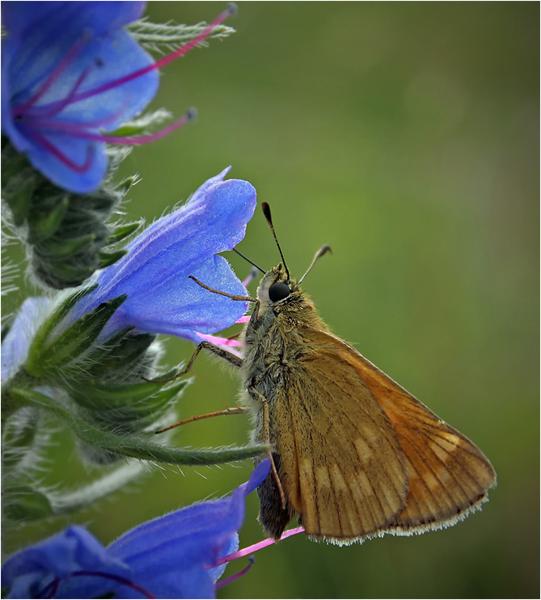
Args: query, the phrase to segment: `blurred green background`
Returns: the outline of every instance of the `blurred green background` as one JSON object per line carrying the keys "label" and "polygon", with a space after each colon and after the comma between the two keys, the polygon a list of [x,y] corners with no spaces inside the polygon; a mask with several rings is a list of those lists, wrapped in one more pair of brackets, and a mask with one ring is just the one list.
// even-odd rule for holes
{"label": "blurred green background", "polygon": [[[442,3],[240,2],[238,15],[231,21],[238,33],[165,68],[156,106],[165,106],[179,116],[190,105],[199,107],[199,121],[157,143],[136,149],[123,166],[124,175],[138,170],[143,176],[127,208],[128,216],[154,218],[230,163],[233,177],[249,179],[257,188],[260,199],[271,202],[278,233],[292,271],[300,275],[321,243],[330,243],[335,251],[312,272],[305,287],[332,328],[444,418],[474,440],[494,463],[500,481],[484,509],[453,529],[411,538],[386,538],[344,548],[312,543],[298,536],[260,553],[252,573],[219,593],[223,597],[539,597],[539,263],[539,149],[538,144],[539,4],[530,2]],[[143,520],[203,498],[225,493],[247,478],[250,464],[214,468],[156,469],[132,488],[77,515],[104,543]],[[235,375],[204,356],[195,367],[196,382],[182,398],[182,416],[223,408],[235,402],[238,386]],[[198,446],[245,442],[249,420],[239,415],[191,425],[175,434],[176,443]],[[191,23],[211,19],[224,7],[222,3],[152,2],[147,10],[151,19]],[[269,232],[258,210],[240,248],[265,268],[279,261]],[[81,473],[72,445],[60,434],[54,457],[58,476],[74,481]],[[241,543],[247,545],[261,539],[256,496],[250,497]],[[6,544],[7,551],[58,529],[62,521],[23,529]],[[170,365],[188,357],[194,348],[186,341],[166,340]],[[236,255],[229,257],[241,276],[249,270]]]}

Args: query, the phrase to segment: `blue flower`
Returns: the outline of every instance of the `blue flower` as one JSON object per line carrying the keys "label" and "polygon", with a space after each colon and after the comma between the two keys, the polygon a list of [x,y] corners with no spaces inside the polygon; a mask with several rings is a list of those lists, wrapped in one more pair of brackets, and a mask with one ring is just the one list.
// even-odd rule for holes
{"label": "blue flower", "polygon": [[244,520],[245,499],[268,475],[270,463],[265,459],[255,469],[248,482],[240,486],[229,496],[219,500],[198,503],[147,522],[129,531],[105,548],[84,528],[75,525],[54,536],[21,551],[7,559],[2,568],[2,586],[9,590],[9,598],[33,598],[40,597],[77,598],[112,597],[133,598],[149,597],[172,598],[213,598],[217,579],[224,573],[225,565],[214,567],[219,560],[238,548],[238,532]]}
{"label": "blue flower", "polygon": [[102,132],[111,132],[143,110],[153,98],[158,88],[158,68],[185,54],[202,41],[232,13],[228,10],[223,12],[196,37],[170,54],[155,62],[123,28],[141,16],[145,2],[42,2],[2,2],[2,23],[7,35],[2,41],[2,130],[18,151],[26,154],[34,167],[59,186],[76,193],[89,193],[100,185],[107,168],[106,143],[141,144],[157,139],[186,123],[190,116],[189,112],[160,132],[126,138],[108,135]]}
{"label": "blue flower", "polygon": [[76,134],[84,130],[96,133],[101,129],[111,131],[139,113],[153,98],[158,88],[158,74],[155,69],[100,93],[93,93],[105,84],[152,65],[153,60],[122,27],[142,16],[145,2],[7,2],[2,4],[2,21],[7,34],[2,46],[2,113],[3,131],[19,151],[25,153],[36,168],[59,186],[77,193],[89,192],[98,187],[105,174],[107,163],[104,141],[81,138]]}
{"label": "blue flower", "polygon": [[247,311],[247,304],[206,291],[188,277],[192,275],[211,287],[234,295],[246,295],[246,290],[225,259],[216,253],[234,248],[244,237],[247,223],[253,215],[256,202],[256,191],[250,183],[242,180],[223,180],[229,168],[204,183],[183,206],[156,221],[130,243],[124,257],[99,273],[97,289],[81,299],[69,317],[70,322],[104,302],[125,294],[127,299],[117,310],[107,325],[102,337],[107,337],[124,328],[131,327],[143,332],[168,334],[185,337],[195,342],[201,341],[199,333],[210,334],[230,326]]}

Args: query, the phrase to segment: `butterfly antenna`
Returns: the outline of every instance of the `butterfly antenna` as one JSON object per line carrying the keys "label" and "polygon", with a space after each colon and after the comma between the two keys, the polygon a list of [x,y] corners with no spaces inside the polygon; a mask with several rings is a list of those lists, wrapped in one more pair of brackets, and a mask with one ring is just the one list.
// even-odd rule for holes
{"label": "butterfly antenna", "polygon": [[260,267],[247,257],[235,248],[231,249],[238,255],[258,270],[263,274],[267,273]]}
{"label": "butterfly antenna", "polygon": [[304,279],[312,269],[318,260],[323,256],[328,253],[332,253],[332,248],[328,245],[323,245],[315,254],[309,266],[304,274],[303,274],[298,283],[300,285]]}
{"label": "butterfly antenna", "polygon": [[261,206],[265,217],[268,223],[271,230],[282,260],[282,262],[286,271],[287,279],[289,282],[290,278],[290,274],[282,250],[278,241],[276,233],[273,225],[270,207],[267,202],[263,202]]}

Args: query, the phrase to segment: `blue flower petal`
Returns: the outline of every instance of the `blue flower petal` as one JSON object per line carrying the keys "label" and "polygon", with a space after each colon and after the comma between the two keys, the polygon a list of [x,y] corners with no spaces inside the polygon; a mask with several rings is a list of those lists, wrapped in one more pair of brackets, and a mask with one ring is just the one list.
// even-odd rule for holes
{"label": "blue flower petal", "polygon": [[90,159],[89,167],[82,172],[69,167],[53,155],[51,151],[39,144],[30,147],[27,151],[27,155],[34,167],[44,174],[50,180],[63,189],[67,189],[73,192],[82,194],[90,192],[98,187],[106,173],[108,161],[105,150],[105,144],[101,142],[92,142],[63,135],[53,134],[44,136],[48,142],[56,147],[74,163],[78,165],[84,165],[86,160]]}
{"label": "blue flower petal", "polygon": [[[209,597],[206,590],[205,595],[201,595],[201,579],[186,578],[186,570],[201,570],[205,572],[210,586],[219,572],[211,568],[218,559],[230,553],[237,543],[237,533],[244,519],[245,497],[264,481],[270,470],[269,460],[263,460],[254,470],[248,482],[240,486],[229,496],[223,499],[199,503],[148,522],[121,537],[108,547],[111,553],[120,560],[129,564],[137,574],[137,581],[146,588],[161,597],[175,597],[168,595],[171,589],[176,589],[177,594],[181,591],[183,597]],[[175,565],[183,565],[182,569],[175,569]],[[163,577],[163,573],[168,573],[167,581]]]}
{"label": "blue flower petal", "polygon": [[256,192],[252,185],[242,180],[222,180],[226,170],[202,185],[187,203],[172,213],[156,221],[129,245],[127,255],[101,273],[98,279],[99,287],[80,302],[71,316],[72,320],[93,309],[102,302],[127,293],[128,298],[110,321],[103,335],[105,337],[126,326],[153,333],[168,333],[199,341],[195,332],[213,333],[231,325],[246,312],[246,304],[228,299],[203,289],[188,277],[193,275],[209,286],[236,295],[245,295],[246,291],[224,258],[215,256],[218,252],[231,249],[244,238],[247,223],[255,210]]}
{"label": "blue flower petal", "polygon": [[[104,84],[118,79],[153,63],[151,56],[139,46],[135,40],[124,30],[115,30],[103,37],[92,38],[87,40],[80,51],[66,67],[59,79],[39,101],[36,116],[46,112],[45,106],[61,101],[67,97],[83,71],[88,68],[88,74],[77,93],[83,94]],[[78,101],[68,105],[50,120],[84,125],[97,131],[101,130],[110,131],[140,112],[153,98],[158,88],[159,76],[155,69],[146,74],[84,100]],[[42,60],[50,65],[49,69],[43,69],[41,61],[32,63],[31,67],[11,77],[11,92],[13,99],[20,103],[33,94],[39,82],[43,80],[44,72],[49,73],[52,67],[60,62],[69,48],[59,50],[58,46],[53,46],[45,52]],[[76,38],[70,45],[77,43]],[[12,69],[18,68],[13,64]]]}
{"label": "blue flower petal", "polygon": [[60,33],[54,29],[62,11],[69,11],[70,27],[81,31],[90,26],[94,28],[97,33],[102,33],[110,29],[123,26],[141,17],[147,2],[135,1],[109,1],[105,7],[102,2],[91,2],[79,3],[55,1],[27,1],[21,6],[10,2],[2,3],[2,20],[5,29],[15,36],[31,34],[33,29],[38,29],[45,40]]}
{"label": "blue flower petal", "polygon": [[[229,496],[218,500],[198,503],[140,525],[125,534],[105,549],[86,529],[75,526],[19,552],[7,559],[2,568],[2,584],[9,592],[9,598],[28,598],[50,596],[65,598],[86,598],[110,596],[130,598],[143,597],[137,586],[160,598],[214,598],[214,581],[223,571],[223,567],[213,567],[217,560],[235,550],[238,542],[238,531],[243,523],[246,496],[262,483],[270,470],[270,461],[264,460],[254,470],[248,482],[240,486]],[[132,585],[114,581],[113,576],[120,577]],[[59,588],[52,587],[55,580],[59,580]]]}
{"label": "blue flower petal", "polygon": [[94,294],[104,298],[112,298],[122,293],[139,292],[162,282],[165,278],[192,274],[194,268],[213,255],[234,248],[244,237],[247,223],[255,210],[256,192],[253,186],[246,181],[231,179],[208,187],[203,197],[197,194],[179,209],[155,222],[128,247],[128,254],[115,264],[114,268],[104,271],[100,279],[100,286]]}
{"label": "blue flower petal", "polygon": [[52,305],[52,300],[44,297],[34,297],[26,299],[23,303],[2,343],[1,364],[1,379],[3,383],[15,374],[17,370],[26,360],[30,344],[36,332]]}
{"label": "blue flower petal", "polygon": [[[7,559],[2,568],[2,586],[11,590],[8,598],[30,598],[43,596],[43,590],[57,578],[64,578],[77,571],[89,571],[114,573],[119,575],[130,576],[129,568],[104,548],[93,536],[83,528],[78,526],[70,526],[64,531],[17,553]],[[92,577],[87,583],[86,591],[96,594],[90,597],[109,592],[112,586],[110,580]],[[80,585],[80,581],[75,584],[75,588]]]}
{"label": "blue flower petal", "polygon": [[[246,312],[247,304],[214,294],[204,289],[186,276],[179,275],[172,281],[143,293],[134,295],[119,308],[109,323],[107,331],[111,332],[137,322],[137,330],[153,333],[161,333],[184,337],[198,343],[202,340],[196,333],[214,333],[232,324]],[[214,256],[191,273],[210,287],[236,295],[246,295],[246,290],[237,278],[226,260],[220,256]]]}

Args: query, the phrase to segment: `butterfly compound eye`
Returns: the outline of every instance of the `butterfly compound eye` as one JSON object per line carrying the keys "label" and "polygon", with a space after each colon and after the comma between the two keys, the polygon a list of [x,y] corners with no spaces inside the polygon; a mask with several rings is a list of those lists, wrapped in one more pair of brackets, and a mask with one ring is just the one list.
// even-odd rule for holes
{"label": "butterfly compound eye", "polygon": [[278,282],[270,286],[269,291],[269,297],[272,303],[277,302],[289,296],[289,294],[292,292],[287,284],[282,282]]}

